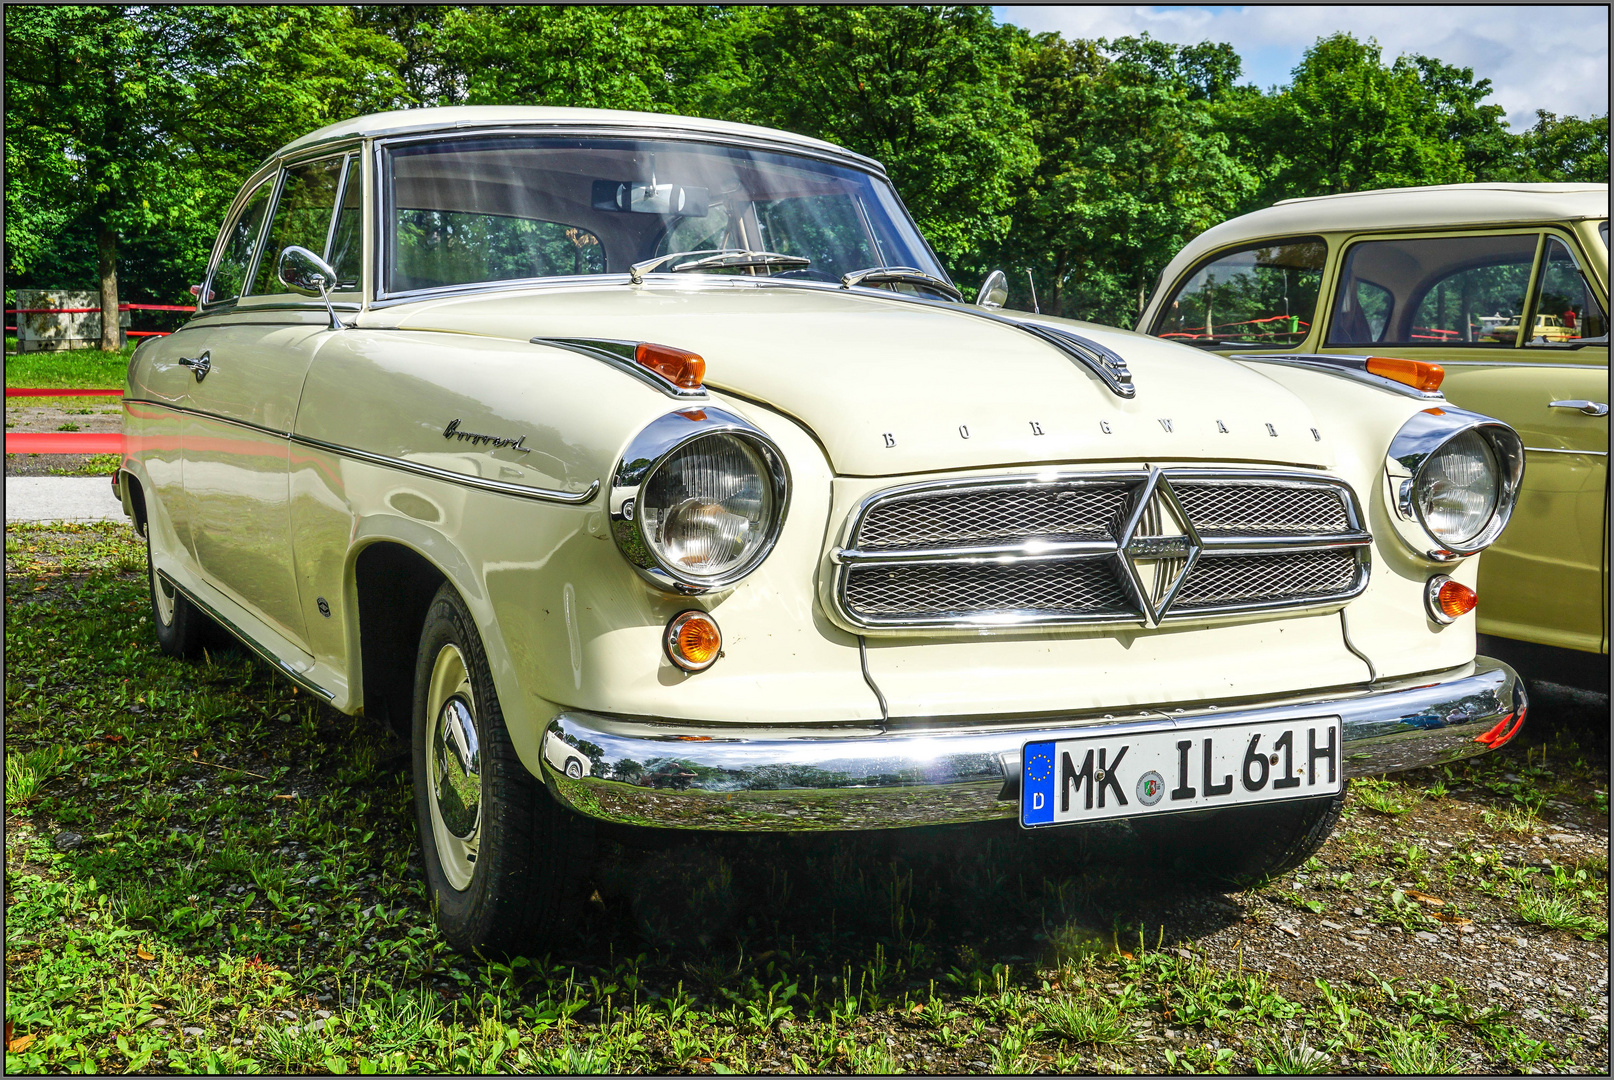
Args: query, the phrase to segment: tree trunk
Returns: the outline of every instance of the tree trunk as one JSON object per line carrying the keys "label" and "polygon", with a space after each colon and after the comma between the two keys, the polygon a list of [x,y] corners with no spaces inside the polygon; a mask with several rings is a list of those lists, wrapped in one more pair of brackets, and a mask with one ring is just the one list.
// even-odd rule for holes
{"label": "tree trunk", "polygon": [[116,264],[118,236],[108,225],[100,224],[97,228],[97,237],[101,318],[101,334],[100,347],[102,351],[117,352],[121,347],[119,300]]}

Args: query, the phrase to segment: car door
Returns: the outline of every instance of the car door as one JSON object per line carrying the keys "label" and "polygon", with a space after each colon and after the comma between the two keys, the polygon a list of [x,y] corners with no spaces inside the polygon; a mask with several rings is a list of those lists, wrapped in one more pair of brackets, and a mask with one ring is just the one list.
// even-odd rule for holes
{"label": "car door", "polygon": [[1517,510],[1506,532],[1480,561],[1480,633],[1593,652],[1606,648],[1606,561],[1608,356],[1606,298],[1586,270],[1586,252],[1567,228],[1515,228],[1442,234],[1356,236],[1340,254],[1322,352],[1379,352],[1438,363],[1447,371],[1443,389],[1452,404],[1497,417],[1519,430],[1527,448],[1527,468]]}
{"label": "car door", "polygon": [[289,505],[289,443],[306,373],[321,342],[331,331],[324,303],[291,293],[279,280],[275,269],[281,252],[293,243],[327,255],[333,241],[341,243],[336,211],[345,172],[356,171],[357,156],[337,154],[295,164],[283,171],[262,249],[240,301],[208,329],[209,368],[191,391],[192,405],[184,426],[184,483],[198,563],[207,580],[304,652],[308,651],[307,631],[294,564]]}

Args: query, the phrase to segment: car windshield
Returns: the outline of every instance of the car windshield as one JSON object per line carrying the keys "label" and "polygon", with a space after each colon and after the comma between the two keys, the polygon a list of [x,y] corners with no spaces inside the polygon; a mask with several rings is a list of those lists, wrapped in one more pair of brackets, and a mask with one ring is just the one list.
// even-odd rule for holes
{"label": "car windshield", "polygon": [[[489,282],[626,273],[634,263],[676,253],[729,249],[797,256],[788,260],[753,259],[697,271],[840,283],[843,274],[873,266],[902,265],[944,276],[887,181],[860,170],[804,156],[708,143],[610,138],[477,137],[413,143],[386,152],[386,292],[395,293]],[[672,258],[657,271],[675,270],[682,260]]]}

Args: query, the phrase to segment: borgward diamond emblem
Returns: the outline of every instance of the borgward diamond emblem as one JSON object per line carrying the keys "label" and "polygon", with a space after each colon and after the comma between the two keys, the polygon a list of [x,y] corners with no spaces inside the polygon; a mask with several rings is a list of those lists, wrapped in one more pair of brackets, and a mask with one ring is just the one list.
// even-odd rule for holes
{"label": "borgward diamond emblem", "polygon": [[1121,525],[1117,539],[1123,576],[1150,627],[1157,626],[1171,605],[1188,573],[1203,550],[1200,538],[1160,469],[1151,466],[1146,481],[1136,490],[1130,510]]}

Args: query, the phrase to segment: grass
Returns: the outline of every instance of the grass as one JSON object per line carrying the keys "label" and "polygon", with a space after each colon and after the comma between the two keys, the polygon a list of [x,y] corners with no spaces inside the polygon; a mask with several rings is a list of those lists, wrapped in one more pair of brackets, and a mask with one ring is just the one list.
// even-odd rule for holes
{"label": "grass", "polygon": [[[1472,1003],[1462,987],[1359,975],[1315,986],[1182,948],[1211,932],[1164,926],[1205,903],[1173,894],[1171,882],[1100,864],[1077,868],[1012,832],[919,831],[841,838],[705,837],[635,848],[604,837],[594,896],[577,929],[529,957],[461,957],[445,947],[422,896],[405,745],[377,725],[315,704],[236,649],[184,664],[161,655],[149,633],[143,546],[124,523],[7,528],[5,581],[7,1072],[281,1073],[1190,1072],[1596,1070],[1607,1048]],[[1321,898],[1336,918],[1356,904],[1434,925],[1401,882],[1410,875],[1448,873],[1455,889],[1488,884],[1534,935],[1599,933],[1594,914],[1607,903],[1606,859],[1543,870],[1393,832],[1409,816],[1357,813],[1318,858],[1243,904],[1307,919]],[[1520,766],[1482,758],[1454,767],[1444,807]],[[1536,780],[1554,798],[1570,798],[1580,779]],[[1257,933],[1254,916],[1228,919],[1232,936]],[[1517,807],[1511,790],[1486,795]],[[1349,830],[1372,826],[1372,845]]]}
{"label": "grass", "polygon": [[97,349],[82,349],[59,352],[7,353],[5,357],[5,383],[6,387],[61,388],[95,388],[120,389],[124,386],[128,363],[137,343],[132,342],[115,353],[105,353]]}

